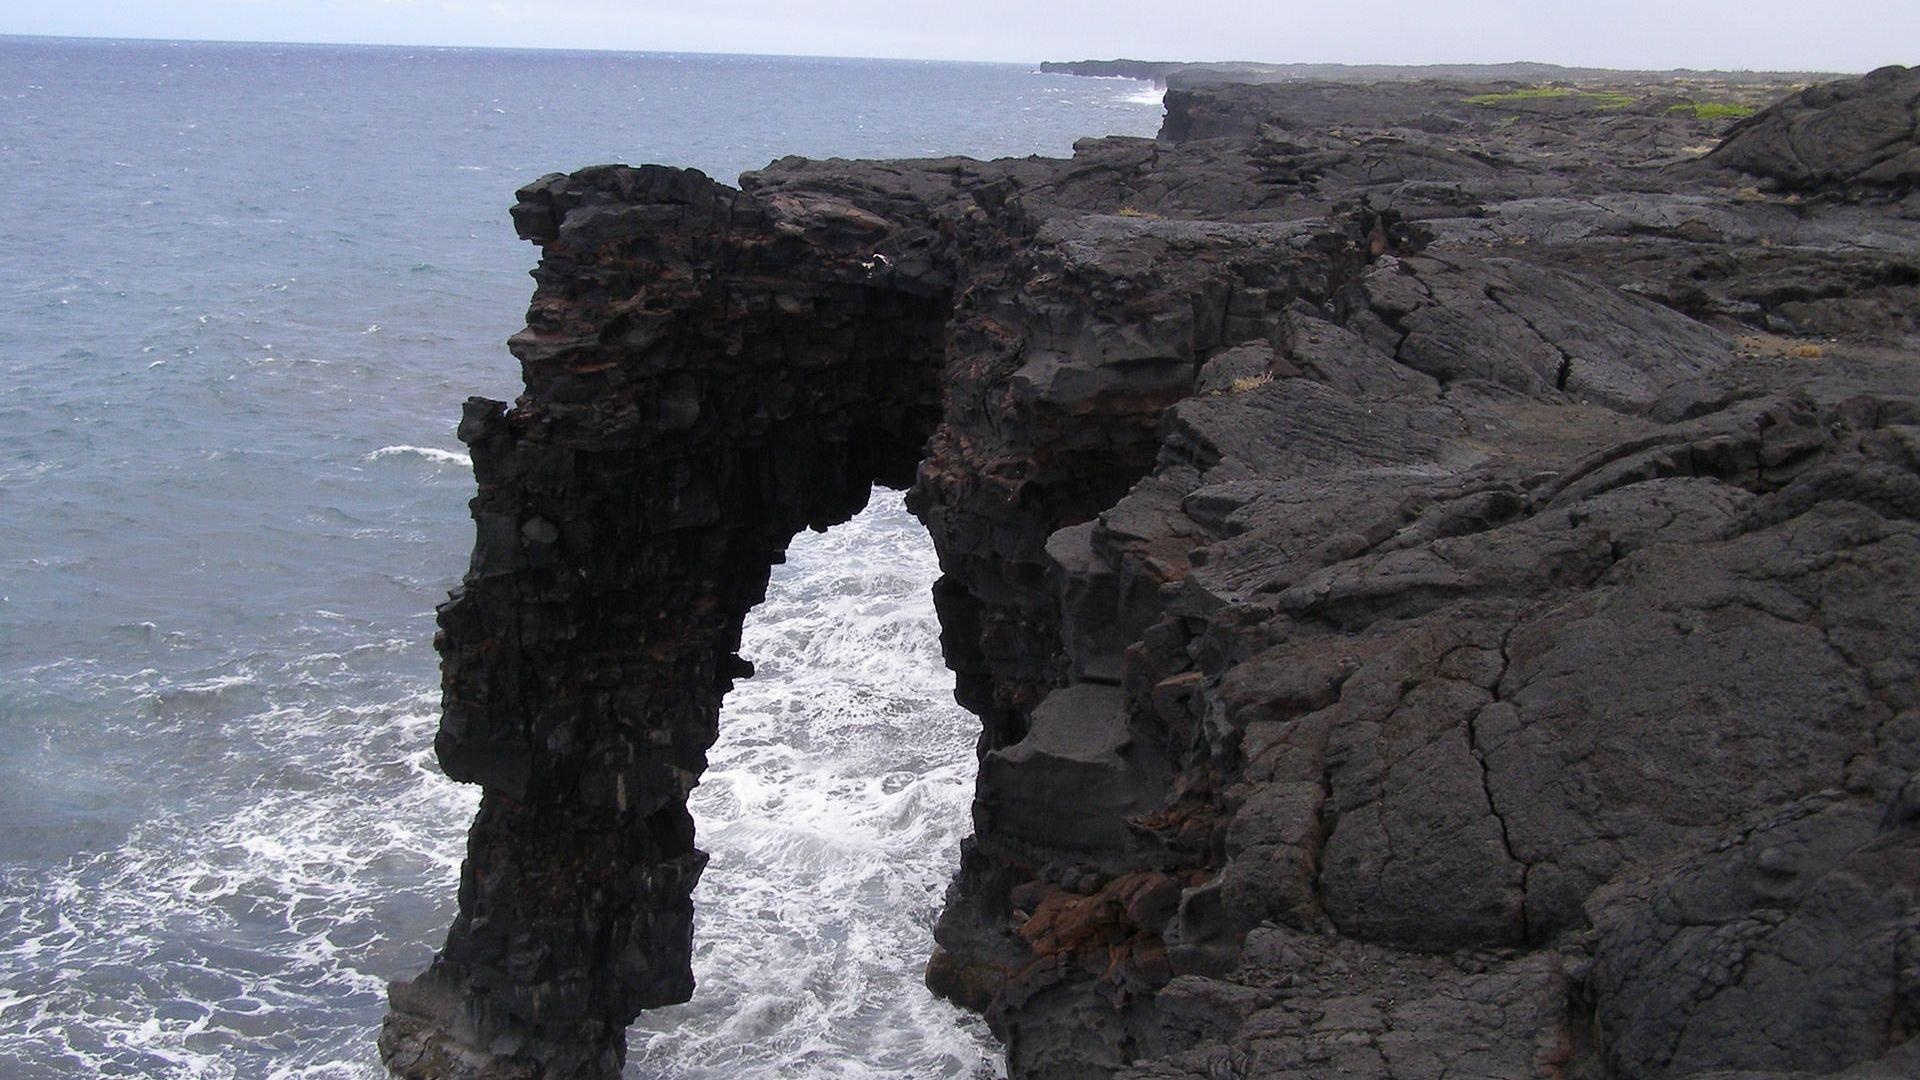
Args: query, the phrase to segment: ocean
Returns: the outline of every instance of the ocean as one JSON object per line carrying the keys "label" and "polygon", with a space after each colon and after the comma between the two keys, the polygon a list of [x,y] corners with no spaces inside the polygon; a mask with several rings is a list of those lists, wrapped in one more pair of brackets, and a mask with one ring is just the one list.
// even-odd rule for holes
{"label": "ocean", "polygon": [[[1084,134],[1152,134],[1159,97],[1142,83],[1043,75],[1022,66],[733,56],[0,39],[0,334],[0,1077],[368,1078],[380,1075],[373,1047],[387,980],[420,971],[446,931],[474,790],[442,778],[430,755],[439,693],[431,611],[466,567],[470,466],[452,432],[465,396],[515,397],[519,376],[503,340],[522,324],[536,250],[515,238],[505,212],[516,187],[544,173],[608,161],[688,164],[725,180],[779,156],[1063,155]],[[979,1023],[930,998],[918,982],[934,916],[968,821],[976,724],[952,703],[927,590],[936,572],[930,544],[892,492],[878,491],[868,512],[823,536],[802,535],[748,625],[744,653],[759,669],[730,696],[694,816],[712,862],[698,891],[695,999],[643,1017],[631,1032],[630,1077],[971,1076],[992,1072],[995,1049]]]}

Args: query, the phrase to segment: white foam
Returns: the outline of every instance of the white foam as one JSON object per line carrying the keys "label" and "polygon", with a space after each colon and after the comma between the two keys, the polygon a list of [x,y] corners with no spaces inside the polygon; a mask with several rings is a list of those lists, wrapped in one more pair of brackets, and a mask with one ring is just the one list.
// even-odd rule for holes
{"label": "white foam", "polygon": [[968,824],[976,722],[951,702],[951,677],[941,660],[929,590],[938,570],[929,542],[892,493],[877,492],[874,508],[823,535],[801,534],[747,624],[742,651],[759,669],[729,695],[708,772],[690,804],[711,862],[696,893],[696,993],[689,1004],[643,1016],[633,1032],[630,1076],[769,1078],[787,1076],[972,1076],[991,1072],[998,1053],[981,1024],[931,996],[918,977],[932,946],[930,929]]}
{"label": "white foam", "polygon": [[243,668],[236,672],[199,681],[180,684],[175,691],[179,693],[205,695],[218,695],[232,689],[254,685],[258,682],[252,672]]}
{"label": "white foam", "polygon": [[[0,1040],[30,1061],[69,1061],[77,1074],[149,1075],[174,1080],[377,1080],[373,1042],[386,980],[420,971],[447,925],[476,790],[447,781],[432,761],[438,697],[430,683],[387,691],[396,663],[421,663],[424,635],[333,613],[294,621],[305,644],[195,671],[58,669],[61,683],[84,679],[104,696],[158,711],[119,719],[198,755],[184,802],[133,826],[121,841],[21,882],[0,900]],[[645,1016],[633,1032],[633,1076],[973,1076],[989,1070],[998,1052],[980,1025],[930,996],[919,981],[939,903],[967,825],[976,723],[953,704],[928,591],[938,567],[922,531],[885,492],[874,510],[824,535],[803,534],[747,628],[743,650],[762,670],[730,694],[707,780],[693,796],[701,843],[714,857],[698,894],[695,1001]]]}
{"label": "white foam", "polygon": [[[384,981],[423,966],[430,937],[444,931],[465,828],[478,794],[417,761],[430,753],[431,688],[420,686],[399,699],[346,705],[229,706],[224,694],[258,681],[283,694],[298,692],[323,649],[252,672],[246,668],[176,679],[151,670],[99,680],[141,698],[194,697],[205,706],[182,718],[183,729],[224,772],[205,781],[206,799],[136,826],[119,845],[35,877],[0,906],[0,1045],[35,1061],[70,1061],[76,1075],[145,1075],[180,1080],[233,1080],[262,1074],[288,1078],[378,1078],[371,1027],[382,1007]],[[325,665],[333,697],[388,668],[372,657],[364,664]],[[0,1048],[0,1074],[13,1058]]]}
{"label": "white foam", "polygon": [[470,456],[466,453],[436,448],[410,445],[389,445],[381,448],[365,456],[363,460],[370,462],[395,457],[414,456],[435,465],[468,467],[472,466]]}

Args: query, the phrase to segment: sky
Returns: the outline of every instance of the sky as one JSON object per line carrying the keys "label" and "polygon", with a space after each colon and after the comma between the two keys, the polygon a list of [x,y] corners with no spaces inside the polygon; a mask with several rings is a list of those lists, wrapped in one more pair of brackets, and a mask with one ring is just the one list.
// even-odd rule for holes
{"label": "sky", "polygon": [[1527,60],[1582,66],[1661,69],[1676,67],[1862,71],[1888,63],[1920,63],[1920,0],[1357,0],[779,0],[5,0],[0,3],[0,33],[70,36],[685,51],[1034,62],[1045,59],[1133,58],[1417,64]]}

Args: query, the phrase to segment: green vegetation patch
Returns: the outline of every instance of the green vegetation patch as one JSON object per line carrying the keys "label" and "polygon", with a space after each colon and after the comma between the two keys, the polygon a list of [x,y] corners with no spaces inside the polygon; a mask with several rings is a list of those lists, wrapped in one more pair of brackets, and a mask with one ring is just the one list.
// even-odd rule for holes
{"label": "green vegetation patch", "polygon": [[1687,102],[1670,106],[1666,111],[1671,115],[1688,115],[1698,120],[1714,120],[1743,118],[1753,115],[1756,111],[1755,106],[1731,102],[1705,101],[1707,102]]}
{"label": "green vegetation patch", "polygon": [[1476,106],[1499,108],[1525,108],[1530,105],[1560,103],[1598,110],[1609,110],[1625,108],[1635,103],[1636,99],[1632,94],[1612,91],[1584,91],[1569,87],[1541,86],[1524,88],[1506,92],[1473,95],[1465,98],[1465,102]]}

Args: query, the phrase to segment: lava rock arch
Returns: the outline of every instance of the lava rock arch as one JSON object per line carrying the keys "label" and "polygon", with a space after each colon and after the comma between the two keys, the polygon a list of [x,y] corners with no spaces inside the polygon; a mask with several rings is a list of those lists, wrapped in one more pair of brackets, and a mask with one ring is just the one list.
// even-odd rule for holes
{"label": "lava rock arch", "polygon": [[863,509],[873,485],[907,486],[935,422],[949,285],[934,272],[902,279],[878,246],[896,226],[844,202],[816,199],[794,214],[687,170],[606,167],[546,178],[522,191],[514,221],[543,250],[527,329],[511,339],[528,387],[516,405],[470,399],[460,428],[479,477],[474,557],[463,585],[439,612],[445,713],[435,747],[448,776],[484,787],[461,878],[459,917],[428,972],[396,987],[380,1047],[389,1067],[406,1076],[617,1076],[625,1027],[641,1009],[684,1001],[691,993],[692,890],[704,865],[685,804],[714,738],[722,694],[752,668],[736,655],[745,614],[764,597],[770,571],[797,530],[833,526]]}

